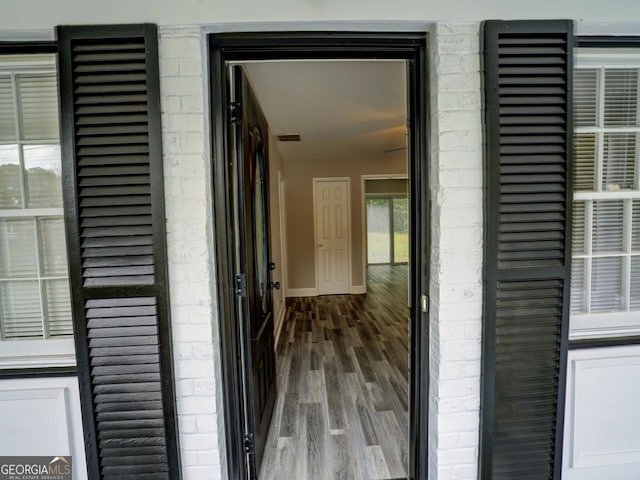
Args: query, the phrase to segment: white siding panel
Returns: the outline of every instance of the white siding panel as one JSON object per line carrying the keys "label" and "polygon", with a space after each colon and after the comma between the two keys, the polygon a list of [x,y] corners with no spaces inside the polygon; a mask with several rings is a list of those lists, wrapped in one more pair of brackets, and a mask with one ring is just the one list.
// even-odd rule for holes
{"label": "white siding panel", "polygon": [[76,377],[41,378],[8,380],[0,380],[0,422],[2,426],[2,435],[0,435],[0,451],[2,455],[21,456],[25,455],[58,456],[73,456],[73,478],[79,480],[87,479],[78,385]]}
{"label": "white siding panel", "polygon": [[640,346],[624,346],[594,349],[574,350],[569,352],[563,470],[563,480],[599,480],[606,478],[621,480],[637,480],[640,470],[640,410],[640,384],[637,380],[640,376]]}

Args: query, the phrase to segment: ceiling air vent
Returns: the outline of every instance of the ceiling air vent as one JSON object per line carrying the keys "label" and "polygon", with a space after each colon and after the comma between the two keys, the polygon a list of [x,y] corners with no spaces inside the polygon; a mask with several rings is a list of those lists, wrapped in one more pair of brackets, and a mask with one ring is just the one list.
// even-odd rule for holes
{"label": "ceiling air vent", "polygon": [[283,134],[277,136],[278,140],[282,142],[299,142],[300,140],[300,135],[298,134]]}

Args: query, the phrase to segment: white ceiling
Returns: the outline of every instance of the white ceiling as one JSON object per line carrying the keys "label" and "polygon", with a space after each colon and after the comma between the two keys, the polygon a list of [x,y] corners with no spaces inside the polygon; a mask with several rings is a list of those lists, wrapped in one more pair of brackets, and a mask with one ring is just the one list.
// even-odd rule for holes
{"label": "white ceiling", "polygon": [[370,159],[391,158],[398,155],[405,156],[407,151],[400,150],[388,154],[383,151],[406,146],[407,139],[406,131],[406,74],[404,61],[356,61],[302,61],[260,62],[245,64],[245,70],[269,124],[271,130],[275,135],[297,133],[301,136],[301,142],[278,142],[278,148],[286,159],[299,159],[346,158],[360,157]]}

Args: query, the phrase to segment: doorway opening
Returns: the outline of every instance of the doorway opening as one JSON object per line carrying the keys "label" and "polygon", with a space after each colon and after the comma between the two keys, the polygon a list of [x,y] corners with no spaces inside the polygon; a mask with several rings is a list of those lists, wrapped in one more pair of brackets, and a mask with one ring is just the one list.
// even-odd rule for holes
{"label": "doorway opening", "polygon": [[[381,478],[426,478],[428,395],[428,325],[425,304],[428,275],[428,212],[426,144],[425,35],[403,34],[296,34],[211,35],[210,41],[214,150],[214,179],[219,304],[229,478]],[[368,206],[387,205],[389,238],[388,261],[385,265],[369,263],[369,228],[365,228]],[[365,195],[358,180],[367,175],[405,176],[406,195]],[[385,70],[396,76],[397,91],[382,81]],[[400,107],[395,113],[380,101],[393,96]]]}

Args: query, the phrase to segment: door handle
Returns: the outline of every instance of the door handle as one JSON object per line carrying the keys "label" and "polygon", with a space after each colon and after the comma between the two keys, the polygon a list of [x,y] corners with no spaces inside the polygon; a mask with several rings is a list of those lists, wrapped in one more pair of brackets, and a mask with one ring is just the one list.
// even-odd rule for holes
{"label": "door handle", "polygon": [[276,282],[271,282],[270,287],[272,289],[279,290],[280,288],[280,282],[278,281]]}

